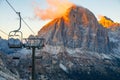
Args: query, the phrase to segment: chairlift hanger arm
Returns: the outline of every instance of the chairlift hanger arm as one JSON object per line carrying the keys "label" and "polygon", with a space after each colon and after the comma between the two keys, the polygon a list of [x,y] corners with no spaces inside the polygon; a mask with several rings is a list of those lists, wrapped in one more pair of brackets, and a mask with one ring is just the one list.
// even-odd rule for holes
{"label": "chairlift hanger arm", "polygon": [[16,14],[18,14],[20,20],[19,27],[18,29],[13,31],[14,32],[18,32],[21,28],[21,17],[20,12],[17,12],[14,8],[9,2],[8,0],[6,0],[6,1],[11,8],[13,9]]}
{"label": "chairlift hanger arm", "polygon": [[16,31],[15,29],[14,32],[18,32],[21,28],[21,17],[20,12],[15,12],[18,14],[20,22],[19,23],[19,27]]}

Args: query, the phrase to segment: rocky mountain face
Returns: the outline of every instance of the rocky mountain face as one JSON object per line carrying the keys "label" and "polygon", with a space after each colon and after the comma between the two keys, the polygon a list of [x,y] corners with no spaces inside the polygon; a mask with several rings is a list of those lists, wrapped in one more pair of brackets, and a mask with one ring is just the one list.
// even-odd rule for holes
{"label": "rocky mountain face", "polygon": [[0,51],[0,80],[21,80],[19,78],[19,74],[15,73],[18,72],[14,70],[16,69],[12,66],[10,65],[12,64],[8,64],[11,62],[11,59],[4,53]]}
{"label": "rocky mountain face", "polygon": [[51,46],[63,46],[67,48],[71,48],[73,49],[78,48],[95,52],[103,53],[107,53],[111,52],[111,47],[110,47],[108,35],[107,30],[100,25],[92,12],[91,12],[87,9],[82,7],[74,6],[70,8],[69,8],[63,16],[59,18],[57,18],[50,22],[46,25],[38,32],[38,36],[46,39],[46,44],[50,45]]}
{"label": "rocky mountain face", "polygon": [[99,21],[100,24],[104,26],[103,27],[107,28],[108,30],[108,34],[109,40],[112,46],[111,46],[113,50],[114,53],[120,53],[120,49],[119,51],[120,47],[120,35],[119,37],[120,33],[120,23],[116,22],[115,22],[111,19],[105,16],[101,16],[100,20]]}
{"label": "rocky mountain face", "polygon": [[[45,51],[40,50],[37,50],[36,53],[35,64],[36,68],[35,70],[36,80],[82,80],[95,80],[93,79],[100,80],[116,80],[120,78],[120,58],[117,57],[111,54],[102,54],[90,52],[81,52],[73,54],[69,54],[68,52],[60,52],[57,54],[52,54]],[[15,69],[17,69],[20,75],[21,80],[30,80],[31,76],[31,58],[31,54],[29,54],[25,57],[27,58],[20,58],[18,63],[15,67]],[[15,63],[14,59],[13,62],[14,63]]]}
{"label": "rocky mountain face", "polygon": [[[116,35],[116,38],[114,32],[111,32],[111,29],[104,28],[101,24],[100,25],[92,12],[91,12],[87,9],[82,7],[74,6],[70,8],[69,8],[63,16],[55,19],[46,25],[38,32],[38,36],[46,39],[46,43],[44,48],[39,52],[37,56],[42,56],[41,60],[37,60],[36,64],[40,66],[36,68],[38,72],[39,73],[46,76],[48,79],[52,80],[56,79],[57,80],[95,80],[115,80],[119,78],[120,78],[120,65],[119,60],[120,62],[120,56],[119,52],[115,53],[120,49],[117,45],[115,39],[118,43],[120,40]],[[118,35],[119,31],[115,33]],[[110,54],[105,54],[108,53]]]}
{"label": "rocky mountain face", "polygon": [[112,45],[113,51],[114,53],[119,54],[120,52],[120,35],[119,37],[120,33],[120,26],[116,26],[115,28],[114,26],[110,28],[109,27],[108,32],[109,38]]}

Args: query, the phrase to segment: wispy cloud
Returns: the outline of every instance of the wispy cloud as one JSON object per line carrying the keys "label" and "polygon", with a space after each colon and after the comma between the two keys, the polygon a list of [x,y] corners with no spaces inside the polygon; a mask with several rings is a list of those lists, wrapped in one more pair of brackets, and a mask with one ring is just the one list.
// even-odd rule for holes
{"label": "wispy cloud", "polygon": [[48,7],[45,9],[39,8],[41,7],[36,6],[34,9],[36,16],[37,16],[41,19],[43,20],[50,19],[54,19],[63,15],[66,11],[66,9],[67,9],[73,5],[73,3],[72,3],[67,0],[46,0]]}

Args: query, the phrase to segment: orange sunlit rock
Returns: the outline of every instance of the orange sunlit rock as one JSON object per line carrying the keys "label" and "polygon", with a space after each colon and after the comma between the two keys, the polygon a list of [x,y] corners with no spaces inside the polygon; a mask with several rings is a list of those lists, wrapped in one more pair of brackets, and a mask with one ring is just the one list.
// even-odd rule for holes
{"label": "orange sunlit rock", "polygon": [[69,7],[73,6],[74,4],[70,2],[67,0],[46,0],[48,5],[48,8],[47,9],[43,9],[39,7],[35,7],[35,11],[36,17],[37,15],[40,19],[45,20],[49,19],[53,19],[63,16],[63,15]]}
{"label": "orange sunlit rock", "polygon": [[120,26],[120,23],[115,22],[111,20],[112,19],[105,17],[107,16],[98,16],[99,18],[99,23],[106,28],[116,27]]}

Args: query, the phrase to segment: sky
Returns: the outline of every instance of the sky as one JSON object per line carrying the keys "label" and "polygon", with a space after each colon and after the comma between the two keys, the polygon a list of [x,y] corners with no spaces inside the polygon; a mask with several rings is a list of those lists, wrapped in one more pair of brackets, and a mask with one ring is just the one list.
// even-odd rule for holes
{"label": "sky", "polygon": [[[16,10],[16,11],[21,12],[21,15],[22,17],[26,22],[32,29],[35,33],[36,35],[37,33],[44,25],[50,21],[51,20],[42,20],[38,18],[35,14],[34,9],[35,5],[36,5],[44,9],[48,7],[47,2],[46,4],[46,0],[8,0],[11,4]],[[103,15],[108,17],[112,19],[113,21],[118,22],[120,23],[120,0],[67,0],[79,6],[82,6],[89,9],[96,17],[99,15]],[[5,33],[9,34],[9,32],[14,30],[18,28],[19,26],[19,18],[17,14],[16,16],[16,14],[9,6],[6,2],[6,0],[0,0],[0,30],[4,31]],[[24,38],[30,36],[28,35],[33,34],[29,29],[23,22],[22,25],[21,31],[23,32],[23,36]],[[9,38],[8,37],[8,36],[4,34],[0,31],[0,36],[5,39]]]}

